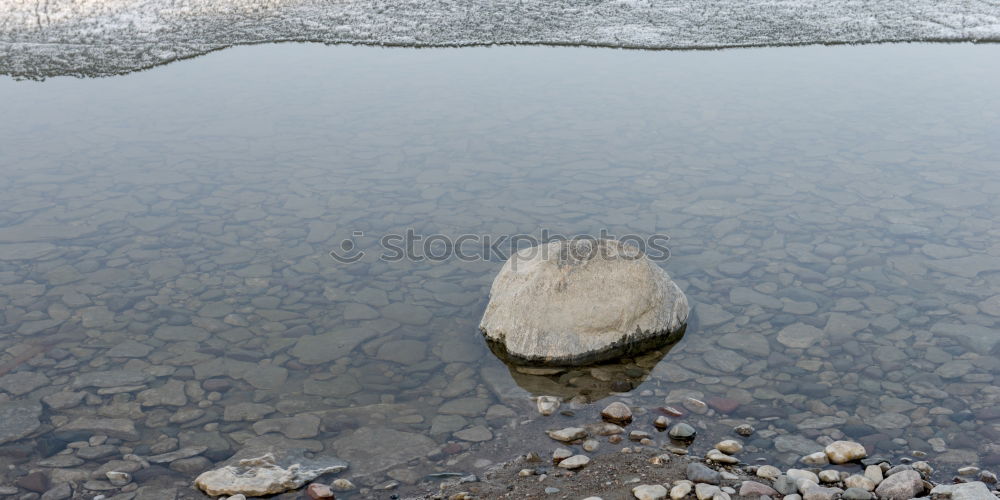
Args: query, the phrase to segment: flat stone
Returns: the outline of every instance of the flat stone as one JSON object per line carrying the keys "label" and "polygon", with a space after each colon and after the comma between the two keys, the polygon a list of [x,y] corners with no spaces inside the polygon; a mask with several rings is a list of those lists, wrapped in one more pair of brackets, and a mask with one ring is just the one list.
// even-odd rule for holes
{"label": "flat stone", "polygon": [[584,455],[574,455],[559,462],[558,466],[565,469],[574,470],[582,468],[586,466],[590,462],[590,458]]}
{"label": "flat stone", "polygon": [[300,337],[289,352],[293,356],[297,358],[299,362],[309,365],[324,364],[346,356],[361,343],[377,335],[378,331],[368,328],[351,328],[320,335]]}
{"label": "flat stone", "polygon": [[805,456],[814,452],[823,450],[823,446],[814,441],[799,435],[781,435],[774,438],[774,445],[777,450],[782,453],[791,452],[801,456]]}
{"label": "flat stone", "polygon": [[686,468],[686,478],[695,483],[706,483],[716,485],[721,481],[721,476],[718,472],[700,463],[690,463]]}
{"label": "flat stone", "polygon": [[210,335],[208,331],[194,326],[182,326],[164,325],[157,328],[153,335],[158,339],[167,342],[200,342],[208,339]]}
{"label": "flat stone", "polygon": [[584,428],[578,427],[570,427],[562,429],[546,431],[548,436],[553,439],[562,442],[570,442],[587,437],[588,433]]}
{"label": "flat stone", "polygon": [[376,358],[406,365],[416,364],[425,358],[426,350],[426,343],[413,340],[407,340],[394,340],[386,342],[379,347]]}
{"label": "flat stone", "polygon": [[79,417],[56,429],[61,432],[85,432],[97,435],[104,435],[129,441],[139,440],[139,435],[132,420],[120,418],[109,418]]}
{"label": "flat stone", "polygon": [[18,260],[33,260],[44,256],[54,251],[57,247],[49,243],[12,243],[10,244],[0,244],[0,260],[7,260],[11,261]]}
{"label": "flat stone", "polygon": [[201,454],[208,450],[208,446],[189,446],[174,451],[148,457],[147,460],[151,463],[170,463],[174,461],[186,458],[190,458]]}
{"label": "flat stone", "polygon": [[781,309],[785,306],[780,299],[764,294],[750,288],[744,287],[735,287],[730,292],[730,302],[737,305],[757,305],[769,309]]}
{"label": "flat stone", "polygon": [[136,398],[143,407],[168,406],[184,406],[188,403],[183,380],[172,379],[157,387],[148,389],[138,393]]}
{"label": "flat stone", "polygon": [[318,416],[309,414],[302,414],[291,417],[259,420],[253,424],[253,429],[258,435],[270,432],[278,432],[291,439],[305,439],[312,438],[318,435],[321,420]]}
{"label": "flat stone", "polygon": [[15,396],[20,396],[28,393],[40,387],[47,385],[51,381],[48,377],[41,373],[32,371],[20,371],[15,373],[11,373],[0,377],[0,389],[9,393]]}
{"label": "flat stone", "polygon": [[256,421],[261,419],[265,416],[274,412],[274,407],[265,404],[244,402],[228,405],[224,409],[223,420],[228,422],[241,421]]}
{"label": "flat stone", "polygon": [[480,425],[475,426],[455,432],[454,436],[459,439],[472,442],[477,442],[490,441],[493,437],[492,433],[486,426]]}
{"label": "flat stone", "polygon": [[978,304],[979,309],[984,313],[993,316],[1000,316],[1000,295],[996,295],[987,299],[983,301]]}
{"label": "flat stone", "polygon": [[798,349],[805,349],[810,347],[824,336],[824,332],[817,328],[803,323],[797,323],[785,327],[778,333],[777,340],[786,347]]}
{"label": "flat stone", "polygon": [[136,371],[114,370],[89,372],[78,375],[71,384],[71,388],[78,389],[91,387],[102,388],[141,385],[152,379],[149,375]]}
{"label": "flat stone", "polygon": [[432,317],[431,311],[422,306],[403,303],[391,303],[381,308],[382,317],[407,325],[420,326],[428,324]]}
{"label": "flat stone", "polygon": [[489,399],[472,397],[460,398],[448,401],[437,410],[442,414],[449,414],[460,415],[468,417],[475,417],[482,416],[486,409],[490,403]]}
{"label": "flat stone", "polygon": [[437,450],[438,446],[434,441],[423,435],[384,428],[362,427],[353,432],[337,438],[332,443],[335,453],[352,463],[356,470],[369,474],[375,474],[400,464],[424,457]]}
{"label": "flat stone", "polygon": [[[943,321],[937,323],[931,327],[931,332],[937,335],[948,337],[954,339],[966,348],[975,352],[984,353],[990,353],[1000,342],[1000,335],[997,334],[995,329],[978,325],[970,325]],[[999,262],[1000,259],[994,259]]]}
{"label": "flat stone", "polygon": [[288,379],[288,370],[282,366],[272,365],[258,365],[257,367],[246,370],[242,375],[242,379],[257,389],[268,390],[280,389]]}
{"label": "flat stone", "polygon": [[931,496],[934,498],[944,497],[953,500],[995,500],[997,497],[991,492],[989,487],[983,482],[978,481],[958,484],[943,484],[935,486],[931,491]]}
{"label": "flat stone", "polygon": [[719,345],[726,348],[741,351],[756,356],[765,357],[769,356],[771,351],[770,344],[766,337],[758,333],[748,332],[733,332],[720,337],[718,341]]}
{"label": "flat stone", "polygon": [[106,355],[110,357],[137,358],[145,358],[154,348],[150,346],[130,339],[119,343],[109,349]]}

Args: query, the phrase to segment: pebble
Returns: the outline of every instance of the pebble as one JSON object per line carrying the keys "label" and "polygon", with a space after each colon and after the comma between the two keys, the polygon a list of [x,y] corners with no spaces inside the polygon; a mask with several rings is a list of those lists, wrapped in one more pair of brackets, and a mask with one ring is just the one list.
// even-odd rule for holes
{"label": "pebble", "polygon": [[568,428],[546,431],[549,437],[558,441],[565,442],[570,442],[587,437],[587,432],[585,429],[578,427],[568,427]]}
{"label": "pebble", "polygon": [[688,482],[681,482],[672,487],[670,491],[670,496],[672,500],[680,500],[686,497],[691,492],[692,488],[692,484]]}
{"label": "pebble", "polygon": [[802,495],[803,500],[834,500],[842,496],[843,490],[836,488],[814,485],[805,489],[804,493]]}
{"label": "pebble", "polygon": [[539,396],[537,399],[537,408],[539,413],[544,416],[549,416],[557,411],[561,404],[560,399],[554,396]]}
{"label": "pebble", "polygon": [[132,478],[130,474],[125,472],[114,471],[110,471],[105,473],[106,476],[112,485],[119,487],[123,486],[131,482]]}
{"label": "pebble", "polygon": [[719,484],[721,478],[718,472],[700,463],[690,463],[686,468],[686,478],[695,483]]}
{"label": "pebble", "polygon": [[631,410],[628,406],[621,402],[616,401],[610,404],[602,410],[601,415],[604,420],[608,422],[623,426],[632,422],[633,414]]}
{"label": "pebble", "polygon": [[670,438],[682,441],[693,440],[696,436],[697,432],[693,427],[685,423],[678,423],[670,428],[668,434]]}
{"label": "pebble", "polygon": [[842,500],[871,500],[873,497],[872,493],[863,489],[850,487],[846,490],[845,490],[842,496]]}
{"label": "pebble", "polygon": [[318,483],[311,483],[306,490],[306,495],[313,500],[317,500],[334,499],[334,493],[330,487],[326,485]]}
{"label": "pebble", "polygon": [[835,470],[821,470],[817,475],[821,482],[826,483],[835,483],[841,481],[841,473]]}
{"label": "pebble", "polygon": [[700,500],[706,500],[713,499],[717,493],[722,493],[718,486],[713,485],[705,483],[695,483],[695,491],[696,497]]}
{"label": "pebble", "polygon": [[879,499],[886,500],[906,500],[920,496],[924,489],[923,482],[919,472],[912,470],[902,470],[885,478],[877,487],[875,491]]}
{"label": "pebble", "polygon": [[661,485],[647,485],[643,484],[632,488],[632,493],[635,498],[639,500],[661,500],[665,499],[668,493],[666,488]]}
{"label": "pebble", "polygon": [[819,466],[823,466],[829,464],[828,456],[823,452],[816,452],[811,454],[803,456],[800,461],[805,464]]}
{"label": "pebble", "polygon": [[562,468],[572,470],[579,469],[585,466],[590,463],[590,458],[584,455],[574,455],[559,462],[558,466]]}
{"label": "pebble", "polygon": [[553,451],[553,455],[552,457],[553,463],[557,464],[561,461],[574,455],[571,450],[564,448],[558,448]]}
{"label": "pebble", "polygon": [[661,415],[653,419],[653,426],[660,430],[665,430],[670,424],[670,419]]}
{"label": "pebble", "polygon": [[865,467],[864,476],[870,480],[876,485],[880,483],[884,479],[882,468],[877,465],[869,465]]}
{"label": "pebble", "polygon": [[735,433],[741,436],[747,437],[751,435],[755,432],[755,428],[749,424],[741,424],[732,429]]}
{"label": "pebble", "polygon": [[713,448],[708,451],[705,456],[707,460],[718,463],[733,464],[739,463],[739,459]]}
{"label": "pebble", "polygon": [[629,432],[629,439],[636,442],[651,438],[651,436],[648,432],[635,430]]}
{"label": "pebble", "polygon": [[589,452],[593,452],[597,450],[599,446],[599,442],[594,439],[588,439],[583,442],[582,447],[585,451]]}
{"label": "pebble", "polygon": [[347,491],[355,489],[356,487],[350,480],[341,478],[334,480],[331,484],[332,488],[338,491]]}
{"label": "pebble", "polygon": [[858,488],[867,491],[875,491],[876,483],[866,476],[860,475],[852,475],[844,480],[844,485],[849,488]]}
{"label": "pebble", "polygon": [[864,446],[859,443],[851,441],[835,441],[827,445],[824,451],[830,463],[837,464],[842,464],[859,460],[867,457],[867,452]]}
{"label": "pebble", "polygon": [[762,496],[769,496],[774,497],[778,496],[778,492],[771,487],[755,481],[743,481],[738,494],[742,497],[750,497],[754,498]]}
{"label": "pebble", "polygon": [[715,449],[729,455],[733,455],[742,451],[744,446],[739,442],[735,440],[724,440],[715,444]]}

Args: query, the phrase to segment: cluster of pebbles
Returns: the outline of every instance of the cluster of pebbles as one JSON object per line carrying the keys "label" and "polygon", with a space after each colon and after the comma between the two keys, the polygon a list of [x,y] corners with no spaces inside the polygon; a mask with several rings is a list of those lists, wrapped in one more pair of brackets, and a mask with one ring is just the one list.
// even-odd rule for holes
{"label": "cluster of pebbles", "polygon": [[[539,465],[543,459],[534,451],[505,466],[531,465],[518,471],[518,477],[544,484],[550,476],[561,477],[571,476],[591,464],[589,453],[597,452],[602,439],[613,446],[622,443],[625,437],[631,442],[616,450],[620,454],[639,454],[648,457],[648,467],[660,467],[680,461],[682,475],[667,482],[647,483],[635,478],[624,482],[637,500],[653,500],[695,498],[699,500],[729,500],[733,498],[783,498],[787,500],[904,500],[915,498],[995,500],[1000,494],[995,473],[975,468],[960,471],[952,484],[933,484],[930,479],[935,470],[926,462],[907,460],[895,466],[882,457],[870,457],[862,444],[852,441],[834,441],[818,452],[802,456],[798,467],[782,469],[771,465],[752,465],[744,463],[738,456],[743,450],[742,440],[754,434],[755,430],[750,424],[739,425],[732,430],[734,438],[720,440],[700,459],[689,455],[689,447],[696,436],[694,429],[682,422],[674,423],[662,415],[652,421],[653,432],[667,430],[668,441],[659,444],[652,433],[637,429],[626,431],[625,427],[633,422],[633,413],[627,404],[615,401],[601,411],[602,422],[580,427],[547,430],[548,437],[572,448],[559,447],[554,450],[551,460],[555,470]],[[478,498],[475,486],[464,485],[469,490],[432,496],[452,500]],[[558,407],[551,397],[542,397],[537,399],[539,412],[551,416]],[[542,490],[555,498],[569,498],[558,487],[550,486]],[[602,455],[605,462],[616,460],[613,452]],[[623,475],[634,475],[638,470],[624,470]],[[584,500],[601,500],[600,496],[587,496]]]}

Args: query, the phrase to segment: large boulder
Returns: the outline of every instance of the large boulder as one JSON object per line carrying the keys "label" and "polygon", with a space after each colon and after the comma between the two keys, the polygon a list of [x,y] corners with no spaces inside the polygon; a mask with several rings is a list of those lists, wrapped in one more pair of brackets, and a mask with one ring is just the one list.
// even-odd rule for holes
{"label": "large boulder", "polygon": [[479,327],[496,351],[513,361],[562,365],[573,365],[593,363],[658,347],[678,338],[683,333],[689,313],[688,301],[683,293],[664,271],[634,246],[615,240],[574,239],[554,242],[518,251],[506,262],[492,284],[490,299]]}

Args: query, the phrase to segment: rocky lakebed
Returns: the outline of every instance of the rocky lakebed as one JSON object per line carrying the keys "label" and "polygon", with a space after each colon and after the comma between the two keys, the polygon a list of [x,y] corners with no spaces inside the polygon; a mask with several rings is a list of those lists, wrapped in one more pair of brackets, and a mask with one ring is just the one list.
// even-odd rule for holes
{"label": "rocky lakebed", "polygon": [[[284,500],[333,493],[338,498],[729,498],[844,499],[928,497],[984,500],[995,496],[1000,450],[1000,186],[996,173],[1000,108],[992,83],[1000,79],[993,45],[817,47],[673,54],[519,47],[426,51],[292,45],[243,47],[129,76],[98,80],[0,81],[13,120],[0,120],[0,160],[0,495],[21,500],[159,500],[207,498],[195,479],[218,485],[256,467],[294,490],[275,494]],[[492,352],[478,326],[503,259],[379,259],[384,234],[534,234],[543,227],[565,234],[669,234],[669,259],[657,261],[691,302],[686,328],[673,344],[579,366],[539,367],[506,362]],[[348,265],[330,258],[347,240],[366,257]]]}

